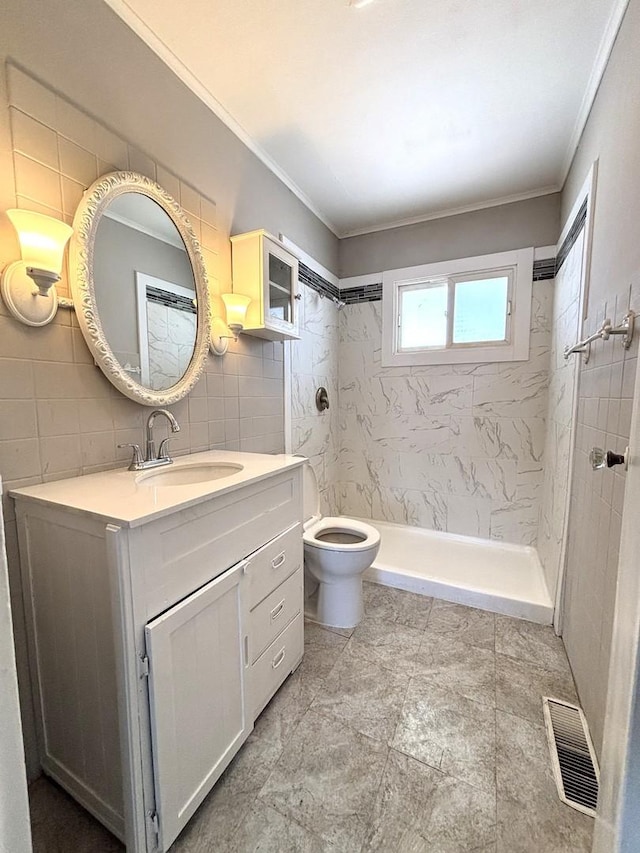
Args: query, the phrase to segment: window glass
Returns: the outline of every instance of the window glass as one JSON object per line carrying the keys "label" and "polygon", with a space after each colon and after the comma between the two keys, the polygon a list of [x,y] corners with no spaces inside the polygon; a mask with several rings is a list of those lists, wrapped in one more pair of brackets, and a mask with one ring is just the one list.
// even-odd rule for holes
{"label": "window glass", "polygon": [[506,340],[507,324],[508,290],[509,280],[507,276],[456,282],[454,293],[453,343],[458,344]]}
{"label": "window glass", "polygon": [[400,329],[399,350],[406,350],[415,348],[442,347],[446,346],[448,288],[447,281],[434,284],[425,284],[424,286],[403,288],[400,292]]}

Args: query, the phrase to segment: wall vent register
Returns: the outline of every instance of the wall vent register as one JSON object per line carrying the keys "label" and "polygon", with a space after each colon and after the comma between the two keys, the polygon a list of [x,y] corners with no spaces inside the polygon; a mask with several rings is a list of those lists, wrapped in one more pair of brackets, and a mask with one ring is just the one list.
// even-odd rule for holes
{"label": "wall vent register", "polygon": [[599,770],[587,723],[582,710],[577,706],[544,696],[543,705],[545,722],[553,770],[559,797],[564,803],[585,814],[595,816],[598,798],[599,780]]}

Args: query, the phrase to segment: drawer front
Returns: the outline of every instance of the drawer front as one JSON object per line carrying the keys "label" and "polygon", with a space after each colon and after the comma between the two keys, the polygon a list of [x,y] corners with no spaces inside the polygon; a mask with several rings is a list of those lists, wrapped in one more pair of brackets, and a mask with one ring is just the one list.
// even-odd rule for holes
{"label": "drawer front", "polygon": [[303,621],[303,616],[301,612],[294,619],[250,668],[251,697],[254,710],[254,718],[258,715],[286,678],[302,658],[304,646]]}
{"label": "drawer front", "polygon": [[302,566],[303,556],[302,525],[296,524],[255,552],[249,559],[247,570],[249,577],[249,606],[251,610],[269,595],[287,578]]}
{"label": "drawer front", "polygon": [[[140,594],[147,603],[146,619],[151,619],[253,552],[261,553],[262,546],[301,520],[300,472],[296,469],[244,487],[129,531],[131,562],[136,568],[134,581]],[[294,570],[289,561],[289,575]]]}
{"label": "drawer front", "polygon": [[274,640],[288,623],[302,610],[303,600],[303,573],[301,567],[278,587],[250,613],[250,632],[249,637],[250,659],[252,664]]}

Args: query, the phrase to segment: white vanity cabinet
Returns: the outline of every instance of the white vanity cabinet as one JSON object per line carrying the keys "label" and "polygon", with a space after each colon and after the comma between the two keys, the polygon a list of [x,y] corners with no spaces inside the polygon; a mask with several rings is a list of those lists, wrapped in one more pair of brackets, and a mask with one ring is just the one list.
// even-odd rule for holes
{"label": "white vanity cabinet", "polygon": [[299,339],[299,322],[298,259],[277,239],[262,229],[231,237],[232,251],[232,270],[233,292],[250,298],[243,330],[253,335],[273,340]]}
{"label": "white vanity cabinet", "polygon": [[129,853],[167,851],[252,730],[255,717],[301,660],[303,651],[301,461],[290,457],[261,457],[268,472],[256,478],[238,476],[235,483],[192,498],[191,488],[176,490],[184,497],[172,506],[166,490],[132,488],[130,503],[138,499],[136,510],[116,512],[117,503],[127,506],[126,495],[108,505],[108,487],[128,488],[135,475],[128,472],[109,472],[15,491],[16,508],[41,766],[125,843]]}

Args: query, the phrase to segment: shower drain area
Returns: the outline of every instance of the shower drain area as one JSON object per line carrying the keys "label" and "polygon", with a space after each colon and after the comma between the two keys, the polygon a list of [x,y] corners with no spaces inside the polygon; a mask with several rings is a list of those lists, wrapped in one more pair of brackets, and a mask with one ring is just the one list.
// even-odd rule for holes
{"label": "shower drain area", "polygon": [[560,799],[566,804],[587,815],[595,817],[598,797],[599,781],[599,770],[597,760],[584,713],[579,707],[553,698],[543,697],[543,709],[553,771]]}

